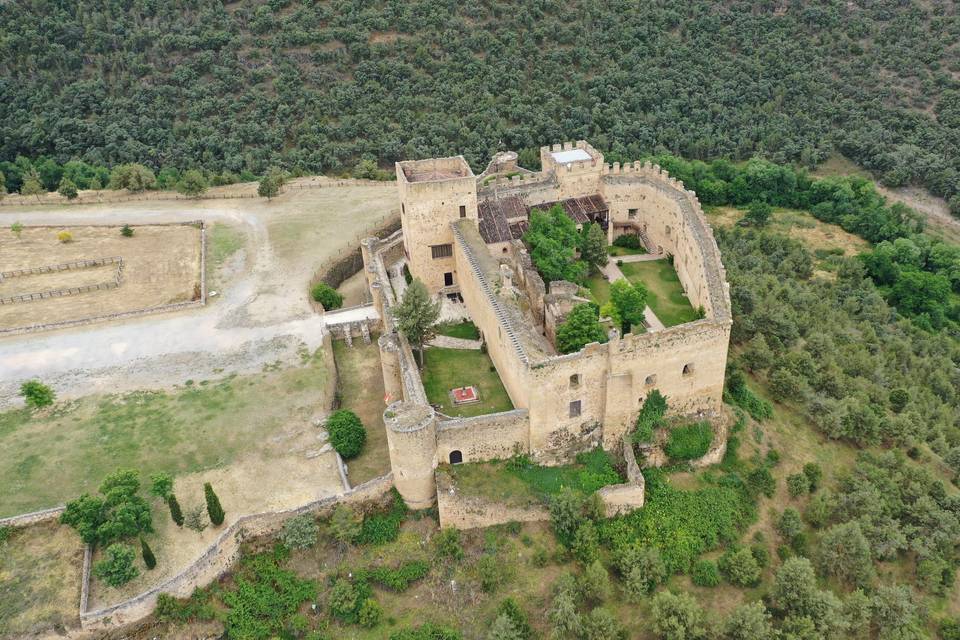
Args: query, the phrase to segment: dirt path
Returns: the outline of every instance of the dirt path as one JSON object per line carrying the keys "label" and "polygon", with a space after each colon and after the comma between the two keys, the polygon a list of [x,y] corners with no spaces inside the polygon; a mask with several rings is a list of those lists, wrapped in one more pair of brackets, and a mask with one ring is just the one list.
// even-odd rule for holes
{"label": "dirt path", "polygon": [[358,236],[389,214],[396,197],[393,184],[382,187],[344,187],[292,192],[268,202],[259,200],[178,202],[153,202],[75,206],[33,207],[0,211],[0,232],[19,220],[23,224],[139,224],[202,219],[242,229],[247,238],[245,247],[225,263],[225,285],[204,309],[145,317],[118,323],[103,323],[80,328],[0,339],[0,409],[19,405],[18,390],[23,379],[38,378],[53,386],[59,397],[68,398],[97,393],[164,387],[190,379],[200,379],[226,373],[249,373],[280,361],[292,361],[303,346],[312,351],[320,345],[323,334],[323,319],[311,310],[307,297],[307,284],[313,272],[325,259],[347,249]]}

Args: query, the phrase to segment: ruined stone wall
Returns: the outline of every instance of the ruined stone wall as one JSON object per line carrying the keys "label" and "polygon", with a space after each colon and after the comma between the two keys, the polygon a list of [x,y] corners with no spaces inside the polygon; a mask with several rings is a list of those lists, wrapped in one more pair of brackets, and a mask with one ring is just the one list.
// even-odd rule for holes
{"label": "ruined stone wall", "polygon": [[[455,262],[452,256],[434,258],[432,246],[451,245],[453,241],[449,223],[460,218],[460,206],[464,207],[464,217],[476,220],[478,216],[476,181],[462,157],[396,164],[398,190],[401,203],[401,216],[404,245],[411,273],[423,281],[432,294],[444,289],[444,273],[453,273],[453,281],[456,286]],[[432,180],[412,181],[407,179],[404,168],[411,165],[421,167],[425,163],[434,163],[436,171],[442,171],[448,164],[451,174],[459,169],[462,162],[466,175]]]}
{"label": "ruined stone wall", "polygon": [[647,394],[655,388],[668,398],[670,414],[674,415],[716,417],[720,411],[730,328],[729,323],[711,321],[706,319],[669,328],[662,331],[626,336],[608,343],[610,384],[607,389],[607,410],[604,437],[605,443],[612,443],[631,427]]}
{"label": "ruined stone wall", "polygon": [[515,410],[473,417],[439,421],[437,437],[437,458],[440,463],[449,462],[451,451],[460,451],[462,455],[462,462],[477,462],[495,459],[506,459],[518,452],[528,452],[530,448],[529,443],[529,412],[523,409]]}
{"label": "ruined stone wall", "polygon": [[526,522],[545,521],[550,519],[549,512],[546,507],[539,505],[522,506],[508,505],[498,501],[493,501],[480,496],[464,496],[459,491],[442,465],[437,471],[437,497],[440,527],[453,527],[461,530],[488,527],[511,522]]}

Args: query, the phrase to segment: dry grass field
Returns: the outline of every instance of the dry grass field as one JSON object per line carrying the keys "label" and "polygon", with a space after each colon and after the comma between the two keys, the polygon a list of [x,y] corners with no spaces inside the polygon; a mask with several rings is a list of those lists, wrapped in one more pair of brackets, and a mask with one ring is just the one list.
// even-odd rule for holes
{"label": "dry grass field", "polygon": [[52,522],[14,531],[10,539],[0,543],[0,639],[29,638],[32,634],[74,626],[78,623],[78,611],[83,552],[83,544],[72,529]]}
{"label": "dry grass field", "polygon": [[[76,320],[188,301],[198,295],[200,279],[200,228],[190,225],[136,225],[133,237],[123,237],[119,226],[25,227],[19,237],[10,232],[0,233],[0,272],[115,256],[122,257],[124,263],[120,288],[0,306],[0,329]],[[110,264],[105,266],[9,278],[0,283],[0,297],[40,292],[112,281],[118,265]],[[68,230],[73,238],[71,242],[59,242],[58,232]]]}

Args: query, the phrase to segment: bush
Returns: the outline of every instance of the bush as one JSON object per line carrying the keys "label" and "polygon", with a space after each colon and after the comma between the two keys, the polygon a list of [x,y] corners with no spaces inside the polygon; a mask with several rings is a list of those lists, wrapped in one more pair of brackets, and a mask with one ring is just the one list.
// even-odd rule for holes
{"label": "bush", "polygon": [[577,528],[571,547],[571,550],[576,558],[585,565],[589,564],[598,558],[600,550],[597,530],[593,522],[586,520]]}
{"label": "bush", "polygon": [[692,596],[686,593],[675,594],[665,590],[656,594],[653,599],[651,612],[652,626],[657,638],[665,640],[698,640],[706,636],[706,630],[703,618],[703,611]]}
{"label": "bush", "polygon": [[134,230],[129,224],[125,224],[121,230],[121,235],[124,237],[129,238],[134,236]]}
{"label": "bush", "polygon": [[793,497],[798,497],[809,492],[810,488],[810,482],[808,477],[802,473],[792,474],[787,477],[786,483],[789,494]]}
{"label": "bush", "polygon": [[407,511],[406,506],[394,488],[393,493],[394,501],[391,507],[385,512],[374,513],[365,517],[356,540],[357,544],[379,545],[394,541],[398,537],[401,523]]}
{"label": "bush", "polygon": [[791,542],[795,538],[803,531],[803,524],[799,514],[794,508],[786,508],[776,523],[776,528],[778,532],[787,542]]}
{"label": "bush", "polygon": [[506,567],[500,562],[496,556],[490,555],[483,555],[477,562],[475,567],[482,591],[486,593],[492,593],[496,591],[502,583],[506,581],[507,575]]}
{"label": "bush", "polygon": [[148,570],[152,570],[156,565],[156,559],[151,549],[144,538],[140,537],[142,557],[144,561],[145,565]]}
{"label": "bush", "polygon": [[586,567],[584,571],[580,576],[577,583],[581,596],[588,602],[598,603],[605,600],[610,596],[611,588],[608,571],[599,560],[594,560],[591,564]]}
{"label": "bush", "polygon": [[666,568],[657,549],[633,544],[622,549],[617,559],[618,570],[623,577],[625,591],[629,602],[639,602],[642,597],[654,591],[667,577]]}
{"label": "bush", "polygon": [[356,572],[357,579],[375,582],[395,592],[403,592],[414,582],[423,578],[429,573],[430,565],[424,561],[413,561],[402,565],[397,570],[386,567],[380,567]]}
{"label": "bush", "polygon": [[759,580],[761,568],[753,554],[749,548],[744,547],[737,550],[730,550],[723,554],[718,563],[719,570],[728,581],[732,584],[743,587],[756,585]]}
{"label": "bush", "polygon": [[711,444],[713,437],[713,430],[711,425],[707,420],[671,429],[665,451],[672,460],[691,460],[699,458],[706,454]]}
{"label": "bush", "polygon": [[350,410],[337,410],[327,420],[326,427],[330,437],[330,442],[334,449],[345,459],[352,459],[361,453],[366,440],[366,431],[359,417]]}
{"label": "bush", "polygon": [[225,514],[219,500],[210,483],[205,483],[204,488],[205,500],[208,514],[211,524],[218,526],[224,522]]}
{"label": "bush", "polygon": [[501,616],[505,616],[510,619],[521,640],[530,640],[533,636],[533,630],[526,614],[513,598],[507,598],[501,603],[497,609],[497,617]]}
{"label": "bush", "polygon": [[751,493],[755,496],[761,494],[769,498],[773,497],[776,487],[776,482],[768,468],[764,467],[760,467],[750,472],[747,476],[747,485]]}
{"label": "bush", "polygon": [[619,236],[613,241],[613,245],[619,247],[630,249],[637,249],[641,248],[641,243],[638,235],[632,234],[625,234],[620,236]]}
{"label": "bush", "polygon": [[65,244],[73,242],[73,235],[70,231],[65,230],[58,232],[57,237],[58,241]]}
{"label": "bush", "polygon": [[382,609],[375,599],[371,598],[367,598],[360,607],[358,615],[359,624],[363,627],[368,628],[374,628],[380,623],[383,613]]}
{"label": "bush", "polygon": [[818,490],[823,475],[821,467],[816,463],[811,463],[804,464],[803,471],[804,475],[808,478],[809,484],[809,492],[812,493]]}
{"label": "bush", "polygon": [[700,559],[694,565],[691,574],[691,579],[694,585],[704,587],[714,587],[720,584],[720,574],[716,564],[710,560]]}
{"label": "bush", "polygon": [[316,544],[319,533],[319,528],[312,514],[303,514],[290,519],[285,522],[280,536],[282,541],[288,548],[295,549],[305,549],[311,547]]}
{"label": "bush", "polygon": [[33,409],[37,409],[51,405],[55,400],[55,393],[50,387],[36,380],[33,380],[22,383],[20,390],[20,394],[24,399],[27,406]]}
{"label": "bush", "polygon": [[167,499],[168,506],[172,520],[178,527],[182,527],[184,523],[184,517],[178,501],[175,495],[171,493]]}
{"label": "bush", "polygon": [[464,554],[460,538],[460,531],[453,527],[443,527],[434,540],[435,549],[438,556],[442,558],[449,558],[455,560],[461,560]]}
{"label": "bush", "polygon": [[95,564],[93,570],[95,576],[112,587],[118,587],[128,582],[139,575],[139,571],[134,565],[135,554],[132,548],[123,544],[115,543],[106,548],[104,559]]}
{"label": "bush", "polygon": [[312,299],[320,304],[327,311],[339,308],[343,305],[343,296],[328,284],[321,282],[313,286],[311,290],[311,295]]}

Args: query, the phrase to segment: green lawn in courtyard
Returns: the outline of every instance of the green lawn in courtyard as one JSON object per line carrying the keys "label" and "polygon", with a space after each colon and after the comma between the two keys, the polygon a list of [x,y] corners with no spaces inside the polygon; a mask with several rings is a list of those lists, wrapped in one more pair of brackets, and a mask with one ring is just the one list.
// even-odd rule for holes
{"label": "green lawn in courtyard", "polygon": [[[469,417],[514,409],[512,403],[488,355],[478,350],[464,350],[440,348],[427,348],[424,353],[424,366],[422,372],[422,380],[429,402],[434,405],[439,406],[439,410],[446,415]],[[465,386],[473,386],[477,388],[480,401],[472,404],[454,406],[449,394],[451,389]]]}
{"label": "green lawn in courtyard", "polygon": [[597,304],[601,306],[607,303],[610,298],[610,283],[606,279],[602,273],[594,271],[590,275],[585,282],[586,288],[589,289],[591,296]]}
{"label": "green lawn in courtyard", "polygon": [[635,249],[613,245],[609,245],[607,248],[608,255],[616,257],[630,255],[642,255],[648,253],[642,248],[637,248]]}
{"label": "green lawn in courtyard", "polygon": [[682,286],[674,269],[667,259],[650,261],[625,263],[619,268],[627,279],[634,283],[642,282],[650,292],[648,304],[664,325],[668,327],[696,320],[699,316],[684,294]]}
{"label": "green lawn in courtyard", "polygon": [[470,321],[466,321],[458,323],[444,323],[437,326],[436,331],[437,335],[441,335],[454,338],[473,340],[478,340],[480,336],[478,328]]}

